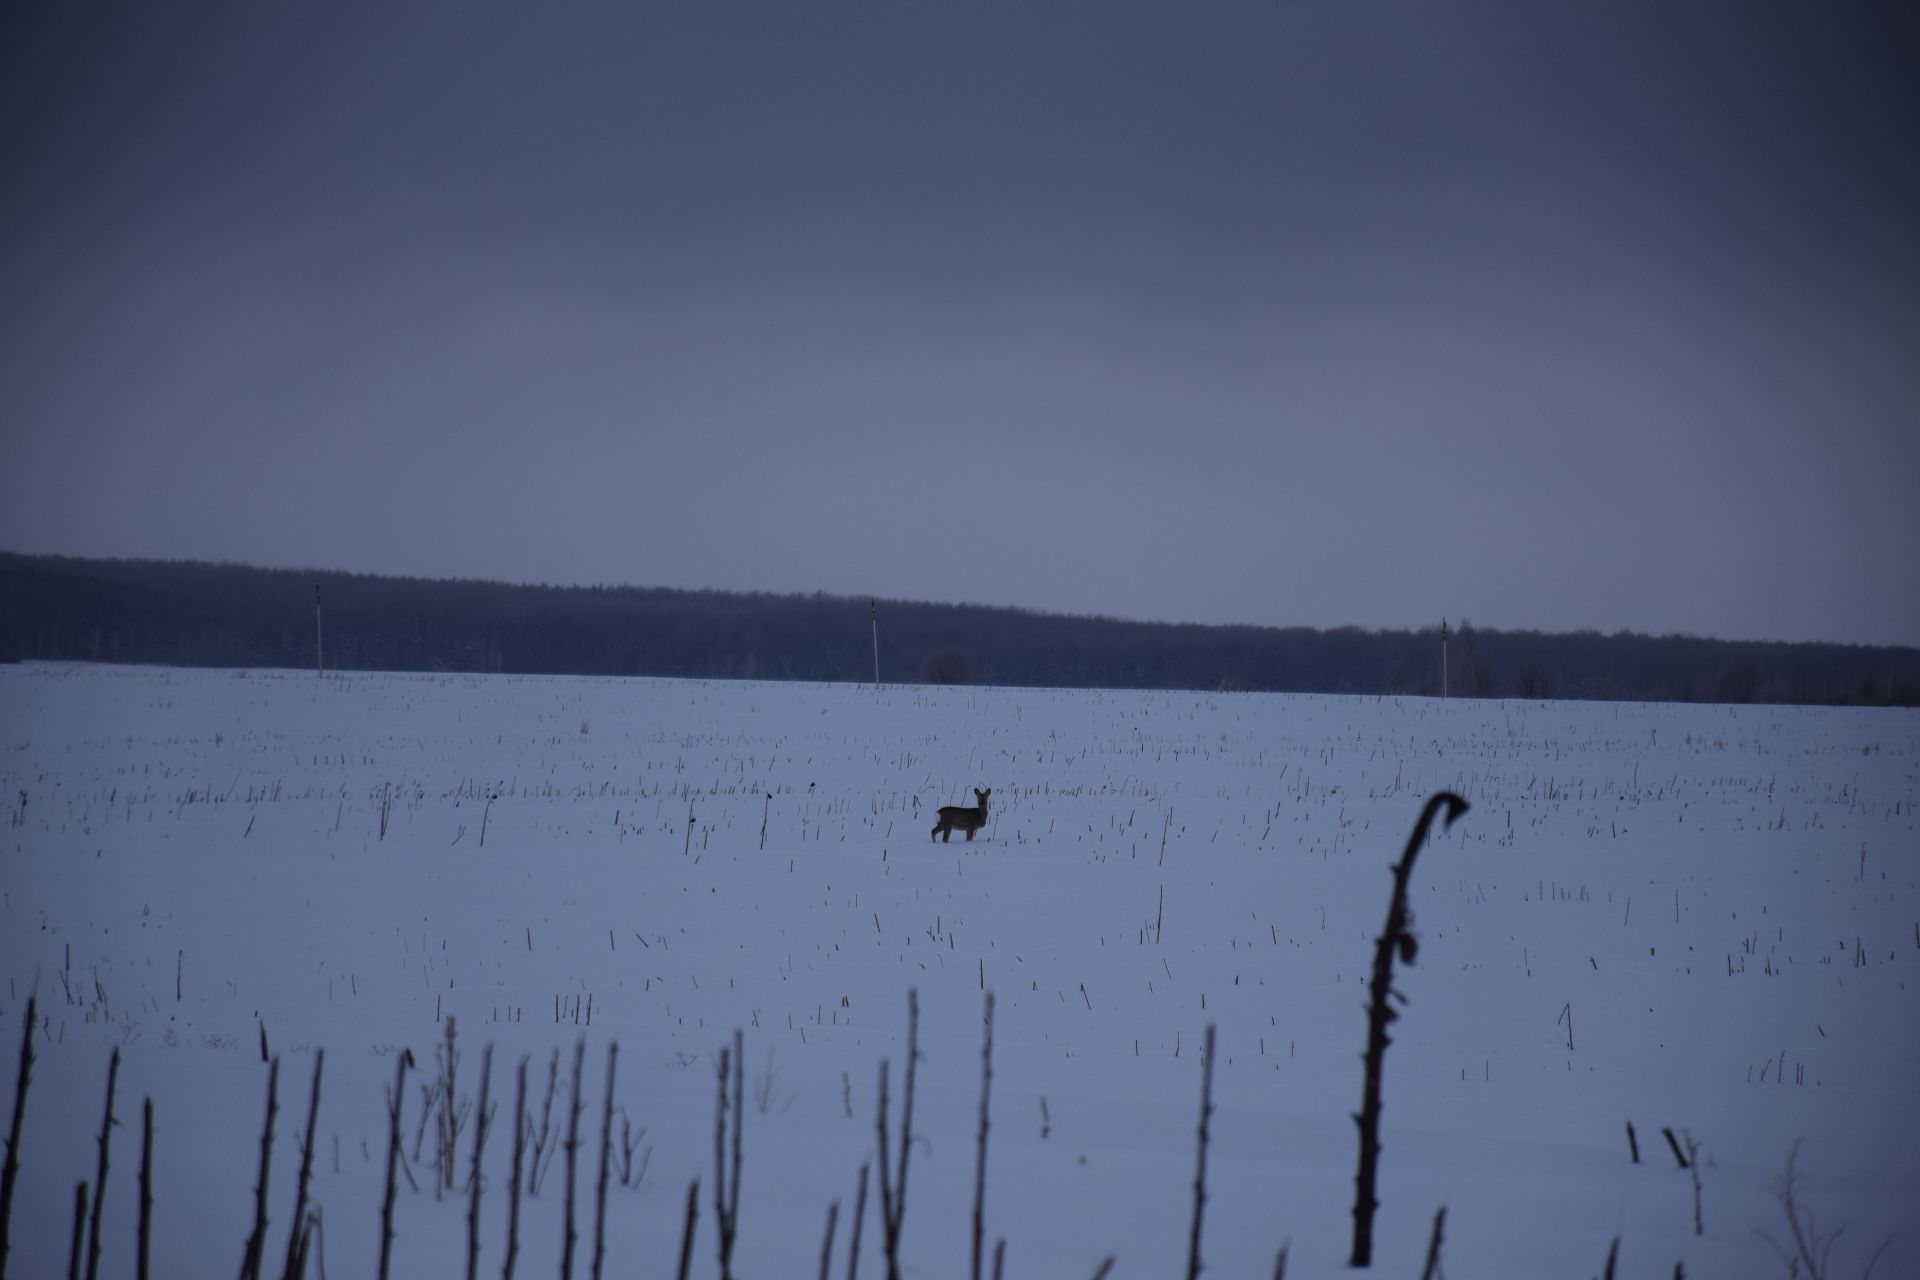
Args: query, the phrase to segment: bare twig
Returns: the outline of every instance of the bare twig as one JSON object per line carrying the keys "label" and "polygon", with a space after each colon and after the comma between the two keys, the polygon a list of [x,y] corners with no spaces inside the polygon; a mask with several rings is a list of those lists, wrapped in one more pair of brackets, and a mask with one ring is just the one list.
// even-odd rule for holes
{"label": "bare twig", "polygon": [[1435,1280],[1439,1275],[1440,1252],[1443,1241],[1444,1226],[1447,1210],[1443,1204],[1436,1212],[1431,1229],[1429,1244],[1421,1280]]}
{"label": "bare twig", "polygon": [[292,1280],[303,1280],[310,1251],[319,1242],[318,1265],[320,1280],[326,1280],[322,1218],[319,1206],[315,1203],[295,1229],[294,1236],[297,1245]]}
{"label": "bare twig", "polygon": [[869,1174],[869,1165],[864,1161],[860,1168],[854,1214],[849,1242],[849,1257],[847,1280],[857,1280],[857,1273],[861,1242],[861,1237]]}
{"label": "bare twig", "polygon": [[[548,1080],[543,1102],[541,1121],[537,1133],[529,1132],[531,1140],[531,1161],[528,1173],[527,1188],[530,1194],[537,1196],[556,1147],[551,1146],[551,1110],[558,1086],[560,1051],[556,1049],[550,1054]],[[527,1123],[531,1129],[530,1117]]]}
{"label": "bare twig", "polygon": [[100,1226],[109,1166],[110,1133],[116,1122],[113,1116],[114,1099],[120,1056],[117,1046],[111,1052],[109,1065],[104,1116],[98,1143],[99,1148],[96,1180],[93,1187],[91,1214],[88,1229],[87,1260],[87,1280],[97,1280],[100,1251]]}
{"label": "bare twig", "polygon": [[982,1070],[982,1081],[978,1128],[975,1191],[972,1221],[971,1280],[980,1280],[984,1229],[984,1199],[990,1115],[990,1093],[992,1074],[992,1045],[994,994],[990,991],[984,996]]}
{"label": "bare twig", "polygon": [[732,1246],[737,1233],[740,1192],[742,1134],[744,1117],[743,1092],[744,1056],[741,1030],[736,1028],[734,1034],[733,1071],[733,1112],[734,1120],[731,1136],[731,1164],[729,1172],[729,1231],[728,1252],[730,1260]]}
{"label": "bare twig", "polygon": [[911,1130],[917,1050],[918,1005],[916,987],[908,991],[909,1011],[908,1042],[897,1171],[890,1176],[887,1125],[888,1102],[887,1091],[888,1065],[884,1059],[880,1065],[879,1122],[880,1201],[883,1221],[883,1237],[887,1263],[887,1280],[899,1280],[898,1245],[904,1220],[907,1178],[912,1141]]}
{"label": "bare twig", "polygon": [[1691,1135],[1690,1131],[1682,1130],[1688,1156],[1687,1165],[1691,1180],[1693,1197],[1693,1215],[1696,1237],[1704,1234],[1702,1214],[1702,1186],[1699,1167],[1698,1145]]}
{"label": "bare twig", "polygon": [[879,1197],[883,1231],[883,1252],[891,1252],[886,1239],[892,1215],[892,1197],[890,1168],[891,1150],[888,1129],[889,1101],[889,1061],[883,1058],[879,1063],[877,1094],[877,1126],[879,1177]]}
{"label": "bare twig", "polygon": [[[723,1046],[718,1055],[718,1089],[715,1140],[715,1204],[719,1259],[722,1280],[732,1280],[731,1261],[737,1230],[742,1125],[744,1117],[743,1098],[743,1034],[736,1028],[731,1048]],[[729,1147],[729,1115],[731,1119],[731,1142]],[[729,1098],[729,1081],[733,1089]]]}
{"label": "bare twig", "polygon": [[483,1190],[482,1157],[492,1127],[489,1100],[492,1045],[488,1043],[483,1050],[481,1081],[476,1115],[474,1144],[468,1183],[469,1201],[468,1224],[467,1280],[477,1280],[480,1245],[480,1207]]}
{"label": "bare twig", "polygon": [[1200,1114],[1198,1126],[1198,1146],[1187,1272],[1187,1280],[1196,1280],[1203,1268],[1201,1256],[1202,1225],[1206,1196],[1206,1169],[1210,1122],[1212,1112],[1211,1087],[1215,1045],[1215,1026],[1209,1022],[1205,1033],[1203,1055],[1203,1079]]}
{"label": "bare twig", "polygon": [[30,995],[24,1015],[20,1060],[13,1111],[6,1146],[4,1165],[0,1167],[0,1280],[5,1279],[9,1249],[11,1211],[19,1167],[19,1149],[23,1120],[33,1065],[33,1032],[37,1016],[37,998]]}
{"label": "bare twig", "polygon": [[1670,1127],[1662,1127],[1662,1133],[1672,1152],[1680,1169],[1687,1169],[1689,1165],[1687,1158],[1682,1151],[1678,1140]]}
{"label": "bare twig", "polygon": [[594,1280],[600,1280],[605,1250],[605,1215],[610,1166],[611,1132],[617,1051],[617,1041],[608,1044],[607,1074],[601,1135],[599,1172],[596,1194],[594,1248],[591,1274]]}
{"label": "bare twig", "polygon": [[571,1280],[573,1254],[577,1239],[574,1211],[579,1118],[583,1109],[581,1098],[585,1043],[583,1038],[576,1042],[569,1109],[568,1133],[565,1145],[567,1160],[565,1171],[565,1230],[560,1272],[561,1280]]}
{"label": "bare twig", "polygon": [[[1832,1249],[1845,1229],[1845,1225],[1830,1232],[1820,1232],[1813,1212],[1803,1207],[1800,1201],[1801,1188],[1796,1168],[1800,1143],[1797,1139],[1790,1150],[1784,1177],[1772,1188],[1788,1221],[1792,1248],[1784,1248],[1764,1231],[1758,1233],[1788,1266],[1790,1275],[1799,1275],[1803,1268],[1807,1280],[1828,1280]],[[1880,1256],[1891,1242],[1890,1236],[1868,1260],[1863,1276],[1869,1276]]]}
{"label": "bare twig", "polygon": [[679,1280],[687,1280],[698,1214],[699,1179],[695,1177],[690,1183],[688,1191],[683,1232],[676,1275]]}
{"label": "bare twig", "polygon": [[510,1199],[508,1231],[502,1280],[512,1280],[518,1249],[518,1232],[523,1163],[526,1141],[525,1108],[527,1057],[523,1056],[518,1065],[517,1073],[514,1127],[514,1143],[510,1176]]}
{"label": "bare twig", "polygon": [[82,1263],[85,1249],[88,1194],[88,1183],[83,1180],[76,1185],[74,1214],[68,1270],[68,1280],[83,1280]]}
{"label": "bare twig", "polygon": [[410,1049],[403,1049],[399,1055],[394,1086],[389,1098],[389,1147],[382,1212],[382,1234],[378,1271],[379,1280],[388,1280],[391,1244],[394,1237],[393,1216],[397,1188],[395,1179],[401,1152],[401,1119],[406,1071],[415,1063]]}
{"label": "bare twig", "polygon": [[152,1203],[151,1155],[153,1142],[153,1099],[148,1095],[143,1103],[142,1153],[139,1177],[140,1192],[136,1268],[137,1280],[148,1280],[150,1272],[151,1217]]}
{"label": "bare twig", "polygon": [[618,1162],[615,1173],[616,1179],[621,1186],[636,1189],[642,1185],[650,1160],[653,1148],[649,1146],[640,1152],[640,1158],[636,1166],[634,1156],[647,1134],[647,1127],[641,1126],[636,1130],[632,1125],[626,1110],[623,1106],[620,1110],[621,1118],[621,1137],[617,1148]]}
{"label": "bare twig", "polygon": [[1391,987],[1394,957],[1411,966],[1417,953],[1417,941],[1411,930],[1411,915],[1406,898],[1411,869],[1436,815],[1442,817],[1443,830],[1468,810],[1468,803],[1458,795],[1443,790],[1428,799],[1410,835],[1401,861],[1393,867],[1394,889],[1384,929],[1378,939],[1369,986],[1369,1020],[1362,1110],[1354,1116],[1361,1133],[1354,1210],[1354,1237],[1349,1265],[1358,1268],[1371,1266],[1373,1216],[1378,1206],[1376,1196],[1382,1075],[1385,1048],[1391,1043],[1387,1028],[1399,1015],[1390,1007],[1389,996],[1399,996]]}
{"label": "bare twig", "polygon": [[836,1199],[830,1203],[818,1271],[819,1280],[829,1280],[829,1271],[834,1236],[840,1202]]}
{"label": "bare twig", "polygon": [[438,1107],[436,1115],[436,1165],[435,1194],[437,1200],[443,1191],[454,1189],[458,1139],[471,1106],[470,1102],[459,1101],[456,1088],[457,1070],[460,1056],[457,1047],[456,1019],[450,1015],[445,1021],[444,1042],[436,1051],[439,1067],[436,1088]]}
{"label": "bare twig", "polygon": [[296,1198],[286,1260],[283,1270],[283,1280],[300,1280],[305,1256],[308,1218],[307,1211],[314,1148],[317,1140],[317,1119],[325,1051],[316,1049],[307,1123],[302,1140],[302,1159],[296,1186]]}

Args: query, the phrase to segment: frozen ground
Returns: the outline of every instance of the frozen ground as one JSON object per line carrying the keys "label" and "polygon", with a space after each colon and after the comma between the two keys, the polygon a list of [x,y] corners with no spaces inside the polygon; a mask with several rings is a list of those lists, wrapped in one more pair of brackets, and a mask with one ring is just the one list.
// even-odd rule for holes
{"label": "frozen ground", "polygon": [[[586,1041],[579,1274],[587,1275],[608,1042],[618,1041],[617,1102],[651,1154],[639,1184],[609,1193],[608,1274],[670,1274],[690,1179],[703,1179],[694,1276],[717,1275],[712,1197],[716,1051],[742,1028],[747,1096],[736,1272],[761,1279],[814,1274],[829,1202],[841,1202],[834,1271],[842,1275],[858,1168],[873,1156],[877,1068],[891,1059],[896,1133],[909,987],[919,990],[921,1056],[902,1258],[908,1277],[966,1275],[979,1093],[982,986],[997,993],[986,1227],[1013,1277],[1085,1277],[1110,1253],[1116,1279],[1185,1274],[1205,1026],[1219,1028],[1203,1256],[1210,1276],[1267,1276],[1284,1241],[1294,1278],[1346,1273],[1366,977],[1396,858],[1425,796],[1453,787],[1473,809],[1422,853],[1412,879],[1421,949],[1387,1061],[1376,1273],[1418,1276],[1434,1209],[1446,1205],[1445,1270],[1460,1277],[1591,1277],[1619,1235],[1621,1276],[1783,1276],[1787,1222],[1772,1192],[1798,1140],[1799,1204],[1834,1241],[1832,1274],[1855,1276],[1890,1235],[1876,1277],[1920,1276],[1920,847],[1914,820],[1920,721],[1913,712],[565,679],[25,666],[0,669],[0,1104],[9,1118],[26,998],[40,1000],[9,1275],[64,1275],[75,1183],[93,1177],[109,1051],[122,1047],[101,1272],[133,1274],[141,1099],[155,1102],[155,1270],[166,1277],[233,1274],[249,1231],[266,1090],[261,1031],[283,1063],[266,1256],[279,1272],[315,1049],[326,1048],[314,1185],[331,1277],[373,1274],[395,1051],[414,1053],[403,1118],[409,1154],[445,1018],[458,1019],[459,1095],[477,1091],[482,1046],[492,1044],[496,1132],[485,1153],[482,1273],[502,1264],[514,1066],[527,1058],[536,1109],[556,1050],[564,1086],[576,1040]],[[431,1134],[397,1203],[396,1275],[463,1274],[465,1198],[431,1193]],[[562,1250],[562,1152],[523,1214],[519,1275],[556,1275]],[[930,844],[931,807],[970,802],[972,787],[992,787],[992,818],[978,840]],[[1698,1142],[1704,1234],[1661,1127]],[[878,1204],[868,1199],[860,1268],[880,1276]]]}

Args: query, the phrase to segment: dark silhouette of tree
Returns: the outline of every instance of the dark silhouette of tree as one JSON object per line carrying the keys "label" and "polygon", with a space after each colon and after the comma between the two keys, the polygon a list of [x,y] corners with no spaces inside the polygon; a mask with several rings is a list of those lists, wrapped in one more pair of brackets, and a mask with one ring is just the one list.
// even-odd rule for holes
{"label": "dark silhouette of tree", "polygon": [[1453,697],[1486,698],[1496,696],[1493,661],[1481,646],[1480,633],[1468,619],[1463,618],[1452,638],[1449,655],[1448,693]]}
{"label": "dark silhouette of tree", "polygon": [[1549,700],[1554,697],[1555,683],[1552,669],[1541,662],[1529,659],[1520,662],[1516,670],[1513,684],[1515,696],[1528,700]]}
{"label": "dark silhouette of tree", "polygon": [[1716,680],[1712,701],[1727,703],[1742,703],[1752,701],[1758,677],[1751,661],[1739,660],[1723,668]]}
{"label": "dark silhouette of tree", "polygon": [[[0,553],[0,657],[39,660],[313,669],[315,582],[325,597],[326,668],[853,681],[874,677],[866,599],[599,586],[570,588],[461,580],[425,580],[201,563],[76,559]],[[961,654],[967,682],[997,685],[1430,696],[1439,694],[1439,627],[1401,631],[1161,624],[984,606],[887,601],[880,675],[888,684],[945,678],[932,659]],[[1912,648],[1722,641],[1683,636],[1503,631],[1463,623],[1449,647],[1449,691],[1455,695],[1920,706],[1920,652]]]}
{"label": "dark silhouette of tree", "polygon": [[971,665],[965,655],[953,649],[943,649],[928,656],[922,667],[922,679],[925,683],[941,685],[962,685],[970,683],[972,676]]}

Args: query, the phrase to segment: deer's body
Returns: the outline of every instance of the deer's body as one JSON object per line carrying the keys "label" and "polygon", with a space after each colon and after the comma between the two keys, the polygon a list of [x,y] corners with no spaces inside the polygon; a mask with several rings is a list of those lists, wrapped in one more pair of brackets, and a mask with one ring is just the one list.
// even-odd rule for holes
{"label": "deer's body", "polygon": [[985,825],[987,820],[990,790],[974,789],[979,807],[945,806],[938,809],[938,824],[932,828],[930,838],[938,837],[949,843],[952,831],[957,829],[965,832],[967,841],[972,841],[975,832]]}

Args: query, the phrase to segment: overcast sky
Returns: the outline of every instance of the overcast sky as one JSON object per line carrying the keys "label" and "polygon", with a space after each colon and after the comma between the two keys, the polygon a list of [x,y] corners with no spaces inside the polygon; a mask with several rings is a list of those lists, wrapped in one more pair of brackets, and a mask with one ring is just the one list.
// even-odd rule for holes
{"label": "overcast sky", "polygon": [[1480,625],[1920,644],[1920,42],[1912,4],[1618,3],[895,3],[151,4],[0,5],[0,549],[541,581],[843,592],[1190,621],[1406,627],[1468,616]]}

